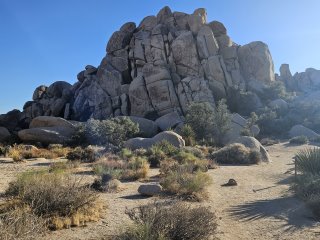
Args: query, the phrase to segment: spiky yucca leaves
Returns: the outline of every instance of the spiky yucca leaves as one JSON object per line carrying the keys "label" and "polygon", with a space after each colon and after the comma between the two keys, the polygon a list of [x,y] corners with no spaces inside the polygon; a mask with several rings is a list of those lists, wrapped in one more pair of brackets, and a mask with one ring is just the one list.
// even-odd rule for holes
{"label": "spiky yucca leaves", "polygon": [[302,173],[305,174],[320,175],[320,148],[311,148],[309,149],[301,150],[301,151],[297,153],[295,157],[295,161],[296,169]]}

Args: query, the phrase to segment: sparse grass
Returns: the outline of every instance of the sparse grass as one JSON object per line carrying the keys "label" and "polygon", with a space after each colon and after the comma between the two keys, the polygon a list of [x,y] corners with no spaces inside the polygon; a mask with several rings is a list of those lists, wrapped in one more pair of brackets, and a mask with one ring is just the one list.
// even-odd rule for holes
{"label": "sparse grass", "polygon": [[236,143],[234,143],[222,148],[219,150],[210,154],[210,158],[220,164],[257,164],[261,161],[261,157],[259,152],[253,151],[242,144]]}
{"label": "sparse grass", "polygon": [[98,160],[97,162],[93,167],[94,172],[98,175],[110,175],[113,179],[126,180],[137,180],[142,178],[146,178],[149,170],[149,163],[145,158],[137,156],[133,156],[126,160],[124,160],[114,155],[107,155]]}
{"label": "sparse grass", "polygon": [[55,172],[50,173],[46,171],[39,172],[27,172],[22,174],[14,181],[10,183],[5,195],[10,199],[14,199],[20,204],[16,206],[27,206],[35,216],[41,217],[47,220],[49,229],[55,229],[67,228],[71,226],[78,226],[83,224],[88,221],[94,221],[99,219],[99,212],[103,206],[97,202],[98,197],[96,193],[92,191],[88,188],[83,186],[80,181],[69,175]]}
{"label": "sparse grass", "polygon": [[289,140],[290,145],[291,144],[295,144],[300,145],[306,144],[310,141],[309,140],[306,136],[296,136],[298,137],[294,137]]}
{"label": "sparse grass", "polygon": [[128,228],[125,232],[118,237],[119,240],[169,240],[173,239],[180,240],[204,240],[209,239],[213,234],[214,236],[217,226],[215,214],[210,211],[207,207],[195,207],[193,208],[186,204],[179,202],[175,203],[155,203],[139,207],[126,212],[134,224]]}

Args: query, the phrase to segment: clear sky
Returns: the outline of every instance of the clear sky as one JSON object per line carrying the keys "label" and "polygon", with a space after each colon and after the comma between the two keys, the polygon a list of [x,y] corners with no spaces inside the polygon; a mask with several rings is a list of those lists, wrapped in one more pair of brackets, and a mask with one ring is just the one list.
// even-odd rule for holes
{"label": "clear sky", "polygon": [[230,36],[235,42],[242,45],[258,39],[268,44],[274,61],[277,72],[281,63],[289,63],[293,73],[297,71],[302,72],[308,67],[320,68],[320,0],[314,0],[191,0],[119,0],[115,1],[99,0],[0,0],[0,114],[16,108],[21,110],[26,101],[31,100],[34,89],[41,84],[49,85],[58,80],[64,80],[73,84],[76,80],[76,75],[88,64],[98,66],[105,53],[105,46],[111,34],[119,28],[124,22],[133,21],[138,24],[146,15],[155,15],[163,6],[168,5],[174,11],[182,11],[191,14],[195,8],[203,7],[207,9],[209,21],[216,20],[223,22],[227,28]]}

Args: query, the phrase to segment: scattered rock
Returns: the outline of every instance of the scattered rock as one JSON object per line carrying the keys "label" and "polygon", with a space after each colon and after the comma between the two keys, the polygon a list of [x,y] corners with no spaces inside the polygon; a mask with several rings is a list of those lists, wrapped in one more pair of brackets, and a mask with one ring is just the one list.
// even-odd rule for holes
{"label": "scattered rock", "polygon": [[155,196],[160,195],[162,191],[162,187],[158,184],[143,184],[145,185],[140,185],[138,189],[138,191],[141,195],[146,196]]}
{"label": "scattered rock", "polygon": [[238,184],[236,180],[234,179],[229,179],[228,182],[220,186],[237,186]]}

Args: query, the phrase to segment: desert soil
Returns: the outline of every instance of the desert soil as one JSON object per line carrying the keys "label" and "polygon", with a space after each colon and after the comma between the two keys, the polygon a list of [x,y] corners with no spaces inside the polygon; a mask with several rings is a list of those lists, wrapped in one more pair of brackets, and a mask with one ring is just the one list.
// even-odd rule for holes
{"label": "desert soil", "polygon": [[[201,203],[215,211],[218,219],[218,229],[217,238],[223,240],[282,239],[298,240],[320,239],[320,224],[315,220],[310,210],[306,208],[303,202],[295,197],[290,190],[290,183],[293,178],[293,157],[298,151],[307,147],[306,145],[298,146],[290,146],[286,142],[267,147],[273,162],[269,164],[263,164],[251,166],[221,166],[217,169],[208,171],[213,180],[213,184],[208,189],[208,200]],[[137,195],[137,189],[142,182],[123,183],[125,189],[117,193],[101,193],[101,201],[105,202],[108,206],[99,222],[91,223],[83,227],[74,228],[48,233],[43,239],[63,240],[68,239],[113,239],[113,236],[123,229],[130,221],[125,214],[125,210],[157,200],[157,198],[143,198]],[[0,159],[0,193],[5,191],[9,183],[20,172],[32,169],[39,169],[47,167],[50,162],[49,160],[41,159],[18,164],[13,163],[8,159]],[[222,187],[231,177],[237,180],[239,186],[229,187]],[[88,181],[92,181],[94,177],[86,170],[81,175]],[[157,175],[159,171],[153,169],[150,173],[150,177]]]}

